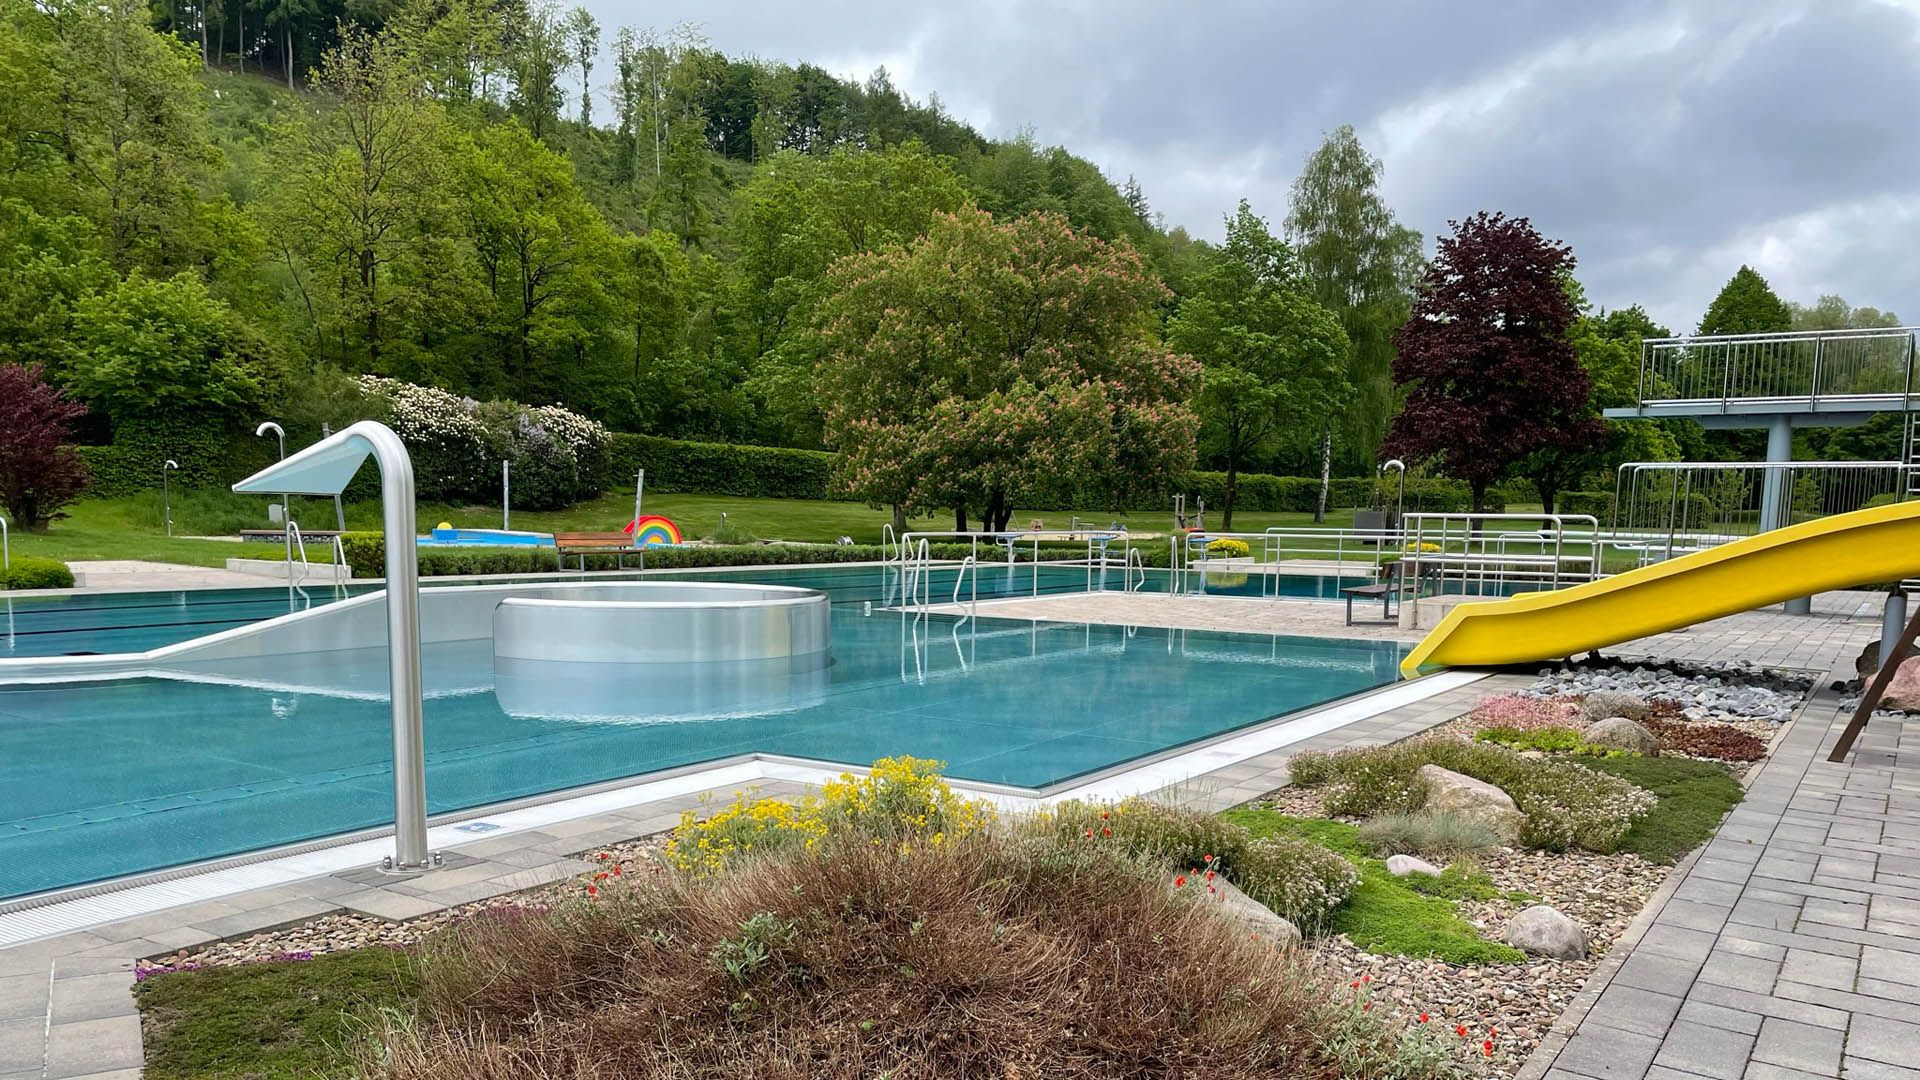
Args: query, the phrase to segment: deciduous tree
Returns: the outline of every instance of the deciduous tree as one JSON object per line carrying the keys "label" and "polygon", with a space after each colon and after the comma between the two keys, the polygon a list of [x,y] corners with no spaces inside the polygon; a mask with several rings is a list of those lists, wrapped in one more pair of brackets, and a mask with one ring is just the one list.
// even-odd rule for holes
{"label": "deciduous tree", "polygon": [[13,526],[41,532],[57,511],[84,491],[88,482],[87,466],[71,442],[71,424],[87,412],[84,407],[65,398],[59,390],[44,381],[39,365],[0,364],[0,505],[4,505]]}
{"label": "deciduous tree", "polygon": [[1527,219],[1483,212],[1452,224],[1452,235],[1442,238],[1421,282],[1410,318],[1395,336],[1394,378],[1408,398],[1392,422],[1383,451],[1411,461],[1436,460],[1469,485],[1474,511],[1484,510],[1486,490],[1525,456],[1552,446],[1579,446],[1600,437],[1588,413],[1592,379],[1581,366],[1570,337],[1577,313],[1565,286],[1575,261],[1568,246],[1542,237]]}
{"label": "deciduous tree", "polygon": [[982,211],[937,216],[925,236],[907,245],[836,262],[812,324],[821,358],[816,373],[829,442],[843,451],[837,465],[842,490],[877,503],[920,508],[951,506],[962,530],[972,509],[980,511],[989,530],[1006,527],[1016,500],[1064,501],[1087,492],[1116,507],[1129,495],[1163,488],[1168,477],[1191,466],[1196,419],[1187,403],[1197,383],[1198,364],[1159,345],[1153,334],[1153,308],[1164,292],[1135,251],[1077,231],[1059,214],[1030,214],[1001,225]]}
{"label": "deciduous tree", "polygon": [[1242,200],[1235,215],[1228,219],[1225,245],[1208,253],[1204,269],[1167,328],[1169,346],[1200,361],[1204,373],[1199,405],[1204,443],[1224,458],[1226,478],[1221,528],[1231,530],[1239,471],[1248,459],[1284,431],[1315,431],[1348,389],[1345,376],[1347,339],[1335,315],[1308,296],[1294,254]]}

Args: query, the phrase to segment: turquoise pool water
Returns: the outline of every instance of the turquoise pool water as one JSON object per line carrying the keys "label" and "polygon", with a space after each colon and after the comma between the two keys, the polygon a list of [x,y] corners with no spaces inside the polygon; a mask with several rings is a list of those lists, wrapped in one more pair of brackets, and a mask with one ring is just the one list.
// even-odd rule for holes
{"label": "turquoise pool water", "polygon": [[[143,652],[378,589],[378,585],[355,585],[340,589],[316,585],[292,594],[284,586],[250,589],[91,594],[13,599],[0,594],[0,658]],[[692,580],[743,580],[818,588],[832,593],[836,602],[898,603],[898,575],[872,566],[761,568],[744,577],[737,571],[705,571],[653,576]],[[980,566],[978,594],[981,599],[1033,593],[1036,581],[1031,565],[1009,567],[991,561]],[[1341,585],[1359,583],[1359,579],[1287,575],[1279,580],[1284,596],[1332,599]],[[1089,579],[1086,567],[1041,566],[1037,591],[1051,593],[1085,590]],[[1208,574],[1206,592],[1221,595],[1260,595],[1261,580],[1253,575]],[[957,570],[941,567],[931,572],[929,593],[940,601],[950,599]],[[1095,587],[1122,588],[1119,569],[1094,569]],[[1149,570],[1144,591],[1165,592],[1167,572]],[[426,587],[459,587],[455,582],[429,582]],[[621,580],[617,574],[596,574],[593,580]],[[555,580],[580,580],[576,575],[556,575]]]}
{"label": "turquoise pool water", "polygon": [[[574,673],[498,671],[485,643],[429,647],[422,653],[430,695],[425,706],[429,806],[438,813],[756,751],[858,765],[897,753],[942,759],[955,777],[1027,787],[1043,787],[1393,681],[1401,648],[1390,643],[912,616],[881,610],[890,585],[871,567],[755,571],[748,579],[828,588],[834,596],[832,665],[770,684],[762,675],[706,676],[690,667],[581,679]],[[391,820],[390,726],[384,699],[384,649],[277,657],[241,681],[203,675],[0,687],[0,899],[380,825]],[[1031,590],[1031,570],[998,575],[999,591]],[[1052,588],[1085,587],[1084,569],[1062,570]]]}

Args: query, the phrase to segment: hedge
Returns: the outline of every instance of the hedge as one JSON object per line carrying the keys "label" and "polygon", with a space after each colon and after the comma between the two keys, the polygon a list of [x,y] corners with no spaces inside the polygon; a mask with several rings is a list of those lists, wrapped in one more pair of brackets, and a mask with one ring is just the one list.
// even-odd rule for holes
{"label": "hedge", "polygon": [[56,559],[34,556],[22,556],[11,560],[10,566],[0,570],[0,588],[16,590],[72,588],[75,584],[75,578],[67,564]]}
{"label": "hedge", "polygon": [[[645,569],[688,569],[884,561],[888,554],[878,545],[777,544],[691,545],[643,549]],[[418,566],[423,576],[457,576],[522,573],[554,573],[559,567],[555,549],[544,547],[427,547],[418,548]],[[384,534],[349,532],[341,538],[346,557],[356,577],[384,577]],[[613,569],[623,560],[628,569],[640,569],[639,551],[622,554],[587,555],[587,568],[597,570]],[[937,544],[929,547],[931,558],[957,560],[973,553],[970,544]],[[1042,562],[1050,555],[1063,559],[1084,557],[1084,545],[1042,546]],[[1004,550],[996,547],[990,556],[983,550],[982,561],[1004,558]],[[1031,551],[1023,547],[1016,554],[1017,560],[1028,561]],[[579,565],[577,556],[569,555],[565,566],[570,569]]]}
{"label": "hedge", "polygon": [[90,494],[108,498],[159,489],[164,461],[171,459],[179,464],[168,482],[179,487],[228,486],[268,465],[275,457],[273,440],[253,438],[217,419],[184,416],[130,419],[116,425],[111,445],[78,447],[91,473]]}
{"label": "hedge", "polygon": [[683,441],[648,435],[617,433],[610,439],[608,472],[601,485],[604,490],[624,490],[634,482],[636,470],[645,467],[647,489],[662,493],[699,493],[761,498],[834,499],[830,485],[834,453],[774,447]]}

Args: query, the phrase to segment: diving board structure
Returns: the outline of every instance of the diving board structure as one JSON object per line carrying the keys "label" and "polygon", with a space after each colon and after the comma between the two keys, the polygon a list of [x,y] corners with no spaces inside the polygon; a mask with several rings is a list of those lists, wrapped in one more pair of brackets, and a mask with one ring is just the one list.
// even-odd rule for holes
{"label": "diving board structure", "polygon": [[[1649,339],[1643,342],[1636,406],[1605,409],[1607,419],[1689,418],[1710,429],[1765,429],[1768,464],[1792,461],[1792,433],[1795,428],[1854,426],[1886,413],[1905,413],[1900,460],[1907,464],[1903,496],[1920,495],[1920,457],[1916,457],[1915,400],[1916,326]],[[1764,473],[1760,527],[1763,531],[1785,526],[1790,519],[1790,493],[1783,489],[1784,472],[1772,468]],[[1788,601],[1788,611],[1806,612],[1806,597]]]}

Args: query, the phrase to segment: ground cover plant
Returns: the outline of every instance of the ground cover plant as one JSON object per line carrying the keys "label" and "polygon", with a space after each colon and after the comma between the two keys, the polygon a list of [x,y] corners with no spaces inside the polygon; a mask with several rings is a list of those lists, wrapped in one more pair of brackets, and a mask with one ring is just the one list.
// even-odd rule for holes
{"label": "ground cover plant", "polygon": [[1592,769],[1630,782],[1654,795],[1659,801],[1622,836],[1616,850],[1637,854],[1651,862],[1669,864],[1710,839],[1725,815],[1744,798],[1744,789],[1725,767],[1718,764],[1675,757],[1650,758],[1630,755],[1587,762]]}
{"label": "ground cover plant", "polygon": [[1457,913],[1454,900],[1487,899],[1499,894],[1483,875],[1452,867],[1440,877],[1417,875],[1395,878],[1377,858],[1359,826],[1330,820],[1293,817],[1270,810],[1242,809],[1226,812],[1222,817],[1264,841],[1291,837],[1339,852],[1357,869],[1357,882],[1345,904],[1332,911],[1322,928],[1328,933],[1346,935],[1355,945],[1370,952],[1432,957],[1454,964],[1514,963],[1524,959],[1524,955],[1512,947],[1486,939]]}
{"label": "ground cover plant", "polygon": [[1622,836],[1652,807],[1655,798],[1627,781],[1598,773],[1572,762],[1528,758],[1498,745],[1440,737],[1417,739],[1382,747],[1298,755],[1289,764],[1294,783],[1307,787],[1332,785],[1326,808],[1334,815],[1365,817],[1422,810],[1428,791],[1416,775],[1421,766],[1431,764],[1493,784],[1506,792],[1527,817],[1520,839],[1528,846],[1548,850],[1575,848],[1603,853],[1615,850]]}
{"label": "ground cover plant", "polygon": [[231,967],[153,974],[139,972],[138,998],[147,1048],[144,1075],[155,1080],[199,1080],[210,1077],[349,1077],[356,1074],[356,1047],[368,1038],[382,1014],[411,1014],[418,991],[418,969],[410,954],[385,948],[365,948],[311,957]]}

